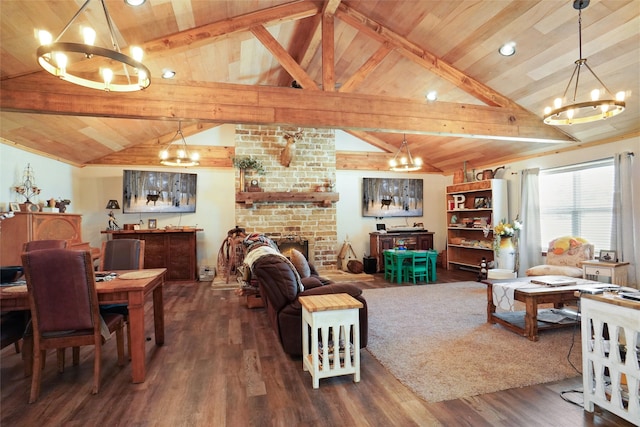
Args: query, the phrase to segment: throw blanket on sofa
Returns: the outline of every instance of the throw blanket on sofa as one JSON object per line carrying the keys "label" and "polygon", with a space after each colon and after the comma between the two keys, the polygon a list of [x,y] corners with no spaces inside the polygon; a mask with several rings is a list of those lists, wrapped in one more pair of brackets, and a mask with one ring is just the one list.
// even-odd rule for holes
{"label": "throw blanket on sofa", "polygon": [[294,273],[298,286],[300,292],[304,292],[304,287],[301,280],[300,276],[295,267],[288,258],[283,255],[276,249],[270,246],[266,245],[256,246],[250,249],[244,259],[244,263],[250,268],[253,275],[253,264],[260,258],[266,255],[274,255],[278,256],[284,260],[290,267]]}

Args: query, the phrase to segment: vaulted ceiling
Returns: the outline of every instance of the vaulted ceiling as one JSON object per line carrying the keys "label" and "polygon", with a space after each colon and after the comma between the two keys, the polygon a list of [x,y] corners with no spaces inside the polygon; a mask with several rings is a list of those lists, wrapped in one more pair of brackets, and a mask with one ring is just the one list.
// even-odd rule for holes
{"label": "vaulted ceiling", "polygon": [[[225,123],[277,124],[289,127],[324,127],[344,130],[389,153],[337,152],[338,169],[386,169],[386,162],[406,136],[413,154],[423,157],[426,172],[450,174],[465,162],[476,168],[640,135],[640,2],[633,0],[594,0],[582,13],[582,52],[598,76],[613,92],[626,91],[627,110],[622,114],[605,121],[557,128],[542,123],[542,110],[566,89],[578,52],[578,14],[569,0],[404,0],[295,1],[261,0],[149,0],[135,9],[120,0],[106,0],[121,47],[136,44],[146,50],[144,62],[151,71],[152,85],[144,91],[124,94],[87,89],[56,79],[37,65],[35,29],[46,29],[56,36],[84,1],[1,0],[0,9],[0,137],[2,142],[79,166],[90,164],[125,165],[156,165],[157,151],[172,139],[181,120],[185,136]],[[98,31],[98,44],[107,45],[108,35],[99,0],[93,0],[77,21],[90,23]],[[204,167],[230,167],[233,147],[198,147]],[[498,54],[498,48],[509,40],[516,43],[517,54],[508,58]],[[159,76],[165,68],[176,70],[176,78],[166,81]],[[435,89],[438,101],[426,101],[425,94]],[[581,83],[590,77],[583,73]],[[301,88],[291,87],[294,80]]]}

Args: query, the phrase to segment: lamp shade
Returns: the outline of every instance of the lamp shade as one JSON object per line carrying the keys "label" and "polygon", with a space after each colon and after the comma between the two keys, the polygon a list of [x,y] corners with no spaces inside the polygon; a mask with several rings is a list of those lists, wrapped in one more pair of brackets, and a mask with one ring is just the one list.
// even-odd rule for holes
{"label": "lamp shade", "polygon": [[111,199],[113,200],[109,200],[105,209],[121,209],[117,200]]}

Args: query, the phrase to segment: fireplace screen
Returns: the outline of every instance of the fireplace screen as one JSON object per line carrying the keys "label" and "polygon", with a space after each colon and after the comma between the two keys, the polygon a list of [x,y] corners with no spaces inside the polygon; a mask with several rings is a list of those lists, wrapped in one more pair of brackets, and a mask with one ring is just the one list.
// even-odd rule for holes
{"label": "fireplace screen", "polygon": [[291,250],[296,249],[304,255],[307,260],[309,259],[308,248],[309,240],[303,240],[299,238],[281,238],[283,239],[274,240],[278,247],[281,253],[286,257],[290,259],[291,257]]}

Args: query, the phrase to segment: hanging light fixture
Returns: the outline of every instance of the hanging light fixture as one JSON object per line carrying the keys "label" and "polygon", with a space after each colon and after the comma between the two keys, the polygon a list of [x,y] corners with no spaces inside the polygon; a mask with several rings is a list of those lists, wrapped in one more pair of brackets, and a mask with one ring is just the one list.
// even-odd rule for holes
{"label": "hanging light fixture", "polygon": [[68,42],[59,41],[64,34],[92,0],[86,0],[82,6],[65,26],[58,36],[54,40],[50,33],[44,30],[38,30],[37,35],[41,45],[37,50],[37,56],[40,66],[49,73],[62,79],[81,86],[101,90],[119,92],[130,92],[145,89],[150,85],[150,71],[142,62],[143,52],[141,47],[130,46],[131,57],[122,53],[114,33],[113,25],[104,0],[100,0],[109,31],[112,48],[105,48],[93,45],[96,39],[96,31],[89,27],[81,27],[84,43]]}
{"label": "hanging light fixture", "polygon": [[[553,108],[547,106],[544,111],[544,123],[552,125],[568,125],[591,122],[606,119],[622,113],[626,106],[624,100],[626,92],[622,91],[614,95],[587,64],[587,59],[582,57],[581,16],[581,11],[589,5],[590,0],[574,0],[573,7],[579,11],[578,27],[579,31],[579,59],[575,61],[575,67],[562,97],[554,99]],[[593,89],[590,93],[590,100],[579,102],[575,101],[578,95],[580,72],[583,67],[590,72],[603,89]],[[567,103],[566,97],[575,76],[575,83],[572,99]],[[605,95],[605,99],[600,99],[601,95]]]}
{"label": "hanging light fixture", "polygon": [[[181,128],[181,122],[179,122],[179,128],[175,135],[165,149],[160,152],[161,164],[168,166],[181,166],[186,167],[199,165],[199,154],[194,152],[190,154],[183,134]],[[177,142],[172,153],[171,149],[174,142]],[[177,139],[179,135],[180,139]]]}
{"label": "hanging light fixture", "polygon": [[389,162],[390,170],[395,171],[404,172],[415,171],[421,169],[422,165],[422,160],[419,158],[413,158],[409,150],[408,144],[406,138],[406,133],[403,137],[403,140],[400,147],[398,151],[393,158]]}

